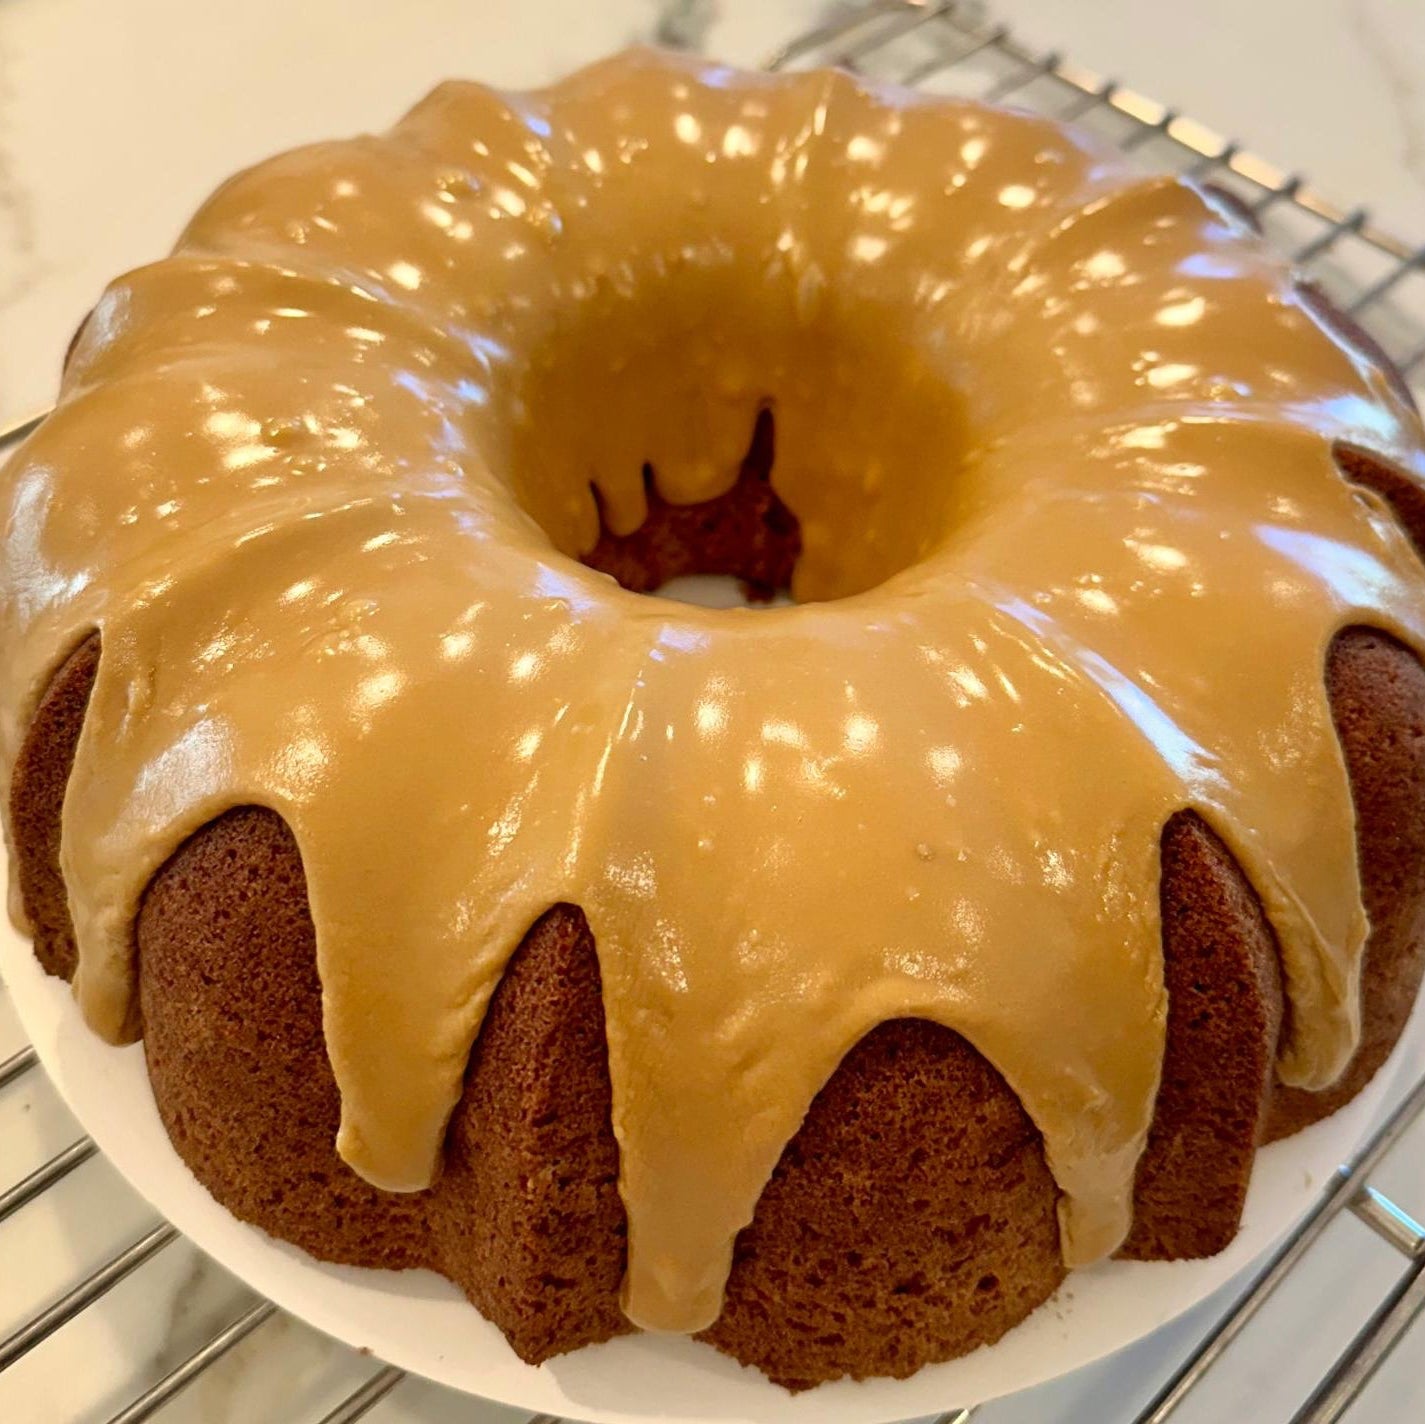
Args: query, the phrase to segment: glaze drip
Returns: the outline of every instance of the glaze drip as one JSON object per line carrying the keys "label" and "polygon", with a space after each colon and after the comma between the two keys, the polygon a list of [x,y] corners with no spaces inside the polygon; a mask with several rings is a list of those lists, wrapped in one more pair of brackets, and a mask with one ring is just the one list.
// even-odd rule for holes
{"label": "glaze drip", "polygon": [[[1102,1257],[1121,1242],[1156,1090],[1165,1026],[1157,899],[1160,827],[1185,806],[1206,817],[1247,868],[1280,941],[1291,1008],[1280,1077],[1311,1088],[1338,1075],[1358,1038],[1357,974],[1363,934],[1350,794],[1321,679],[1327,646],[1343,625],[1369,623],[1425,648],[1421,567],[1381,501],[1339,477],[1331,442],[1352,440],[1425,477],[1419,421],[1367,356],[1326,325],[1256,238],[1190,183],[1140,179],[1088,140],[1026,115],[861,86],[843,75],[751,76],[638,50],[530,95],[445,84],[386,136],[302,148],[231,179],[196,215],[171,257],[114,282],[78,340],[55,413],[5,467],[0,642],[13,675],[0,726],[6,769],[58,657],[98,627],[104,653],[66,800],[63,858],[81,959],[74,987],[88,1023],[118,1041],[130,1025],[134,909],[150,877],[185,837],[233,805],[270,806],[292,826],[308,873],[329,1052],[343,1101],[338,1151],[368,1181],[401,1192],[428,1184],[488,997],[526,929],[555,902],[582,906],[598,943],[629,1244],[626,1312],[646,1328],[693,1331],[716,1317],[733,1240],[815,1093],[856,1040],[885,1019],[919,1015],[958,1030],[1001,1071],[1043,1133],[1071,1265]],[[762,408],[777,418],[776,489],[802,527],[792,609],[714,612],[639,597],[576,561],[598,540],[600,504],[616,534],[641,524],[648,462],[661,499],[692,504],[728,489]]]}

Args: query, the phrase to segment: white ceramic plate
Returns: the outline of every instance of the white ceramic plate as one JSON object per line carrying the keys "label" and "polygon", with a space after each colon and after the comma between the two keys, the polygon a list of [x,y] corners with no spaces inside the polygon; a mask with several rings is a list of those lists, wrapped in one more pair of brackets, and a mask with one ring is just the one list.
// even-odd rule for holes
{"label": "white ceramic plate", "polygon": [[683,1338],[627,1337],[532,1368],[517,1360],[500,1335],[446,1281],[428,1272],[401,1273],[328,1266],[231,1218],[193,1178],[171,1147],[157,1115],[140,1046],[112,1049],[86,1030],[65,984],[42,974],[25,939],[7,925],[0,932],[0,970],[41,1060],[73,1112],[132,1186],[209,1255],[277,1304],[326,1333],[411,1371],[468,1392],[530,1410],[613,1424],[648,1424],[650,1417],[695,1424],[815,1420],[819,1424],[877,1424],[969,1404],[1047,1380],[1113,1352],[1192,1307],[1269,1246],[1312,1201],[1329,1175],[1386,1109],[1425,1069],[1425,1012],[1418,1010],[1395,1055],[1364,1094],[1335,1117],[1260,1154],[1241,1232],[1229,1250],[1208,1261],[1154,1264],[1114,1262],[1074,1273],[1057,1296],[999,1343],[905,1380],[834,1384],[794,1397],[706,1347]]}

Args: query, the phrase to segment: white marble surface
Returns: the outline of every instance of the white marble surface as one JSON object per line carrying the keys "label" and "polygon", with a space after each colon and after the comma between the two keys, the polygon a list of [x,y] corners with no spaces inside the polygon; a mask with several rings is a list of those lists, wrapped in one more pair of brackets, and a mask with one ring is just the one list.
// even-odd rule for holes
{"label": "white marble surface", "polygon": [[[636,37],[706,47],[733,61],[753,62],[828,8],[819,0],[316,0],[194,5],[190,0],[0,0],[0,425],[47,402],[67,337],[111,273],[159,254],[217,178],[276,148],[318,136],[384,125],[434,81],[456,71],[508,84],[533,83]],[[1140,0],[992,0],[989,11],[1036,45],[1053,46],[1246,142],[1286,167],[1308,171],[1324,191],[1367,204],[1397,233],[1425,242],[1425,6],[1418,0]],[[105,1419],[252,1302],[248,1291],[178,1242],[0,1379],[0,1420],[13,1424]],[[1368,1313],[1397,1263],[1356,1221],[1334,1225],[1285,1299],[1273,1304],[1182,1413],[1183,1420],[1285,1420]],[[154,1222],[150,1211],[98,1160],[0,1228],[0,1337]],[[273,1318],[163,1412],[163,1420],[230,1424],[318,1419],[374,1366],[293,1321]],[[1211,1305],[1103,1365],[983,1410],[984,1424],[1127,1420],[1211,1318]],[[0,1093],[0,1191],[80,1133],[38,1072]],[[1349,1416],[1359,1424],[1399,1424],[1425,1418],[1425,1339],[1417,1327]],[[408,1380],[368,1417],[382,1424],[512,1420],[519,1416]],[[1419,1215],[1425,1214],[1425,1124],[1390,1159],[1379,1182]],[[0,993],[0,1059],[24,1041]]]}

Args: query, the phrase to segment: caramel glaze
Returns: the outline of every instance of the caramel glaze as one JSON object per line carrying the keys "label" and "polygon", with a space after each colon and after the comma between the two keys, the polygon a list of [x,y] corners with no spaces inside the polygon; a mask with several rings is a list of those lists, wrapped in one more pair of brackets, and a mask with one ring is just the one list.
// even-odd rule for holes
{"label": "caramel glaze", "polygon": [[[1102,1258],[1121,1242],[1157,1086],[1166,1023],[1156,890],[1161,826],[1189,806],[1210,822],[1248,871],[1281,943],[1289,1005],[1278,1076],[1306,1089],[1330,1084],[1354,1051],[1363,934],[1350,793],[1322,682],[1327,645],[1344,625],[1375,624],[1425,651],[1425,579],[1383,501],[1338,476],[1331,444],[1349,440],[1425,477],[1419,420],[1367,354],[1329,324],[1231,209],[1186,181],[1139,178],[1084,137],[1023,114],[869,88],[839,73],[753,76],[637,50],[531,95],[444,84],[385,136],[312,146],[259,165],[220,188],[165,259],[111,285],[78,340],[56,410],[4,472],[3,757],[9,768],[38,695],[61,658],[97,627],[104,653],[65,804],[62,858],[80,953],[74,988],[88,1024],[115,1043],[135,1033],[133,922],[146,883],[187,835],[237,804],[272,807],[293,828],[309,878],[329,1053],[343,1099],[338,1151],[368,1181],[398,1192],[427,1185],[487,1000],[523,934],[554,903],[581,905],[598,943],[630,1253],[624,1308],[640,1326],[691,1332],[716,1317],[732,1243],[812,1098],[851,1046],[882,1020],[921,1016],[960,1031],[1003,1073],[1044,1135],[1069,1264]],[[715,612],[637,596],[577,561],[599,538],[599,508],[619,536],[643,520],[647,463],[660,499],[691,504],[727,489],[762,409],[776,415],[775,489],[801,524],[794,607]]]}

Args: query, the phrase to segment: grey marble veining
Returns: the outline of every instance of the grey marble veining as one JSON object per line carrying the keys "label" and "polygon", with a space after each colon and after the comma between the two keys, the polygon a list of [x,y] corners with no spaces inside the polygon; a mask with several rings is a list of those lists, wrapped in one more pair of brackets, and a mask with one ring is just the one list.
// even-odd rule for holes
{"label": "grey marble veining", "polygon": [[1425,192],[1425,30],[1398,24],[1403,7],[1394,0],[1353,0],[1347,7],[1347,16],[1363,50],[1382,77],[1383,89],[1396,113],[1398,134],[1396,144],[1398,161],[1420,189]]}
{"label": "grey marble veining", "polygon": [[710,30],[717,18],[716,0],[666,0],[658,8],[657,16],[650,37],[654,43],[674,48],[697,51],[704,48]]}

